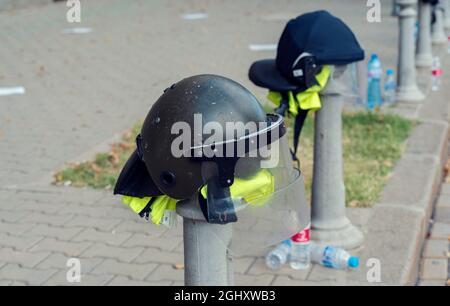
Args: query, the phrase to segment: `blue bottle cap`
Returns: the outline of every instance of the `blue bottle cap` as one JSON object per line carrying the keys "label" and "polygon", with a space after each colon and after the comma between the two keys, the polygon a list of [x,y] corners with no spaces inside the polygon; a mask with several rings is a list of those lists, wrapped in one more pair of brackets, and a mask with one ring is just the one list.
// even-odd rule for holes
{"label": "blue bottle cap", "polygon": [[349,258],[348,262],[348,266],[351,268],[355,268],[359,267],[359,258],[357,257],[353,257],[353,256]]}
{"label": "blue bottle cap", "polygon": [[394,75],[394,70],[392,69],[388,69],[387,71],[387,75]]}
{"label": "blue bottle cap", "polygon": [[377,60],[378,59],[378,55],[374,53],[371,55],[371,60]]}

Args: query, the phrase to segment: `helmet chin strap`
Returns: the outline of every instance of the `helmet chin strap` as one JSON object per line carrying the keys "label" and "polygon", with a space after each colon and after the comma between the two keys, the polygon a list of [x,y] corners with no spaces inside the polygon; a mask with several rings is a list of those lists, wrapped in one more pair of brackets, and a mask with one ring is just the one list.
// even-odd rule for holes
{"label": "helmet chin strap", "polygon": [[223,187],[220,183],[218,177],[214,177],[208,182],[207,187],[207,196],[206,203],[202,203],[201,208],[207,222],[213,224],[226,224],[234,222],[237,222],[237,216],[235,212],[235,207],[231,195],[229,187]]}
{"label": "helmet chin strap", "polygon": [[230,191],[230,187],[234,181],[234,174],[236,165],[238,158],[225,158],[216,160],[217,168],[217,173],[207,181],[207,197],[205,205],[201,205],[202,211],[208,223],[217,224],[225,224],[233,222],[237,222],[237,218],[233,201]]}

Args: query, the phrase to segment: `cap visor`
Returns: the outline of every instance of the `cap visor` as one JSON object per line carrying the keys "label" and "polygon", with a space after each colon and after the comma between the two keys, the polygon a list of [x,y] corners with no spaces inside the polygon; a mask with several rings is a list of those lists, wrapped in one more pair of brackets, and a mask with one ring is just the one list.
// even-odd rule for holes
{"label": "cap visor", "polygon": [[121,172],[114,189],[114,194],[118,194],[135,197],[149,197],[162,195],[162,192],[158,189],[148,173],[145,163],[141,160],[136,151],[130,156],[130,157]]}
{"label": "cap visor", "polygon": [[251,65],[249,72],[249,78],[255,85],[266,88],[270,89],[270,90],[283,92],[284,91],[295,91],[299,89],[299,86],[291,83],[281,75],[276,66],[276,60],[271,59],[257,61]]}

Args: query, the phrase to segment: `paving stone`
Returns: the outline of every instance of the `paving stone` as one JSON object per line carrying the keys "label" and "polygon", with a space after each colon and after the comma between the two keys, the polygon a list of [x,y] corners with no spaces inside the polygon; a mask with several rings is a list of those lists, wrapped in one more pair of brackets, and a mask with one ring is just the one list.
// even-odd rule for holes
{"label": "paving stone", "polygon": [[67,256],[72,257],[77,257],[90,246],[93,244],[90,242],[74,242],[62,241],[52,238],[45,238],[34,246],[34,247],[30,249],[30,252],[35,252],[48,251],[62,253]]}
{"label": "paving stone", "polygon": [[0,270],[0,279],[5,279],[17,281],[24,282],[29,285],[40,285],[48,279],[58,271],[54,269],[40,270],[27,268],[16,264],[8,264]]}
{"label": "paving stone", "polygon": [[74,217],[70,215],[56,215],[43,213],[37,212],[39,213],[34,213],[30,214],[26,217],[20,219],[18,223],[35,224],[45,224],[55,226],[61,226],[67,224],[68,221]]}
{"label": "paving stone", "polygon": [[445,240],[436,240],[428,239],[425,243],[424,254],[423,252],[423,257],[428,258],[440,258],[445,259],[447,258],[447,254],[450,250],[449,245],[449,241]]}
{"label": "paving stone", "polygon": [[184,270],[182,269],[175,269],[171,266],[169,265],[163,264],[159,266],[146,278],[146,281],[182,281],[184,280]]}
{"label": "paving stone", "polygon": [[438,207],[435,209],[434,220],[436,222],[445,223],[450,224],[450,207]]}
{"label": "paving stone", "polygon": [[146,235],[144,234],[134,233],[127,241],[122,244],[122,246],[129,247],[135,247],[139,246],[144,247],[157,248],[162,250],[171,251],[175,249],[178,245],[182,244],[182,238],[178,237],[174,237],[173,239],[161,238],[157,236]]}
{"label": "paving stone", "polygon": [[0,222],[0,233],[5,233],[17,235],[20,235],[24,233],[34,227],[34,225],[32,224],[18,224],[14,223]]}
{"label": "paving stone", "polygon": [[114,231],[108,232],[103,232],[96,230],[92,228],[87,228],[73,238],[72,241],[79,242],[87,241],[94,242],[101,242],[110,245],[114,246],[118,246],[131,237],[131,233],[118,233]]}
{"label": "paving stone", "polygon": [[430,238],[435,239],[443,239],[447,240],[450,235],[450,223],[444,223],[434,222],[432,228]]}
{"label": "paving stone", "polygon": [[[4,222],[13,223],[24,218],[25,217],[31,214],[31,212],[21,211],[13,211],[1,210],[0,213],[0,221]],[[1,208],[1,203],[0,206]]]}
{"label": "paving stone", "polygon": [[126,277],[122,276],[117,276],[107,284],[109,285],[107,286],[168,286],[172,284],[172,282],[170,281],[140,281],[132,280]]}
{"label": "paving stone", "polygon": [[316,282],[293,279],[288,276],[278,275],[280,276],[276,276],[275,280],[272,283],[273,286],[325,286],[336,286],[335,282],[328,281],[324,282]]}
{"label": "paving stone", "polygon": [[101,258],[97,258],[75,257],[71,257],[58,253],[53,253],[47,258],[38,265],[37,267],[41,269],[55,268],[56,269],[68,271],[71,268],[67,266],[68,259],[75,258],[80,260],[81,269],[81,273],[84,274],[89,273],[105,259]]}
{"label": "paving stone", "polygon": [[274,275],[270,275],[268,274],[256,276],[252,275],[235,274],[234,278],[235,284],[235,285],[240,286],[270,286],[275,277]]}
{"label": "paving stone", "polygon": [[163,251],[158,249],[148,248],[134,260],[134,262],[139,264],[146,263],[161,263],[172,264],[183,263],[184,259],[183,254],[173,252],[169,251]]}
{"label": "paving stone", "polygon": [[139,247],[133,248],[126,248],[111,246],[106,245],[101,243],[98,243],[93,245],[85,251],[82,255],[84,257],[92,257],[111,258],[116,259],[122,262],[133,262],[138,256],[141,257],[140,255],[144,249]]}
{"label": "paving stone", "polygon": [[0,248],[0,262],[5,263],[11,263],[18,264],[24,267],[28,268],[32,268],[41,262],[51,254],[49,252],[31,253],[23,251],[17,251],[10,248]]}
{"label": "paving stone", "polygon": [[143,264],[139,264],[121,263],[115,260],[107,259],[96,267],[91,273],[95,275],[109,274],[118,275],[122,275],[135,280],[142,280],[154,270],[158,265],[155,263]]}
{"label": "paving stone", "polygon": [[450,183],[443,183],[441,187],[441,195],[449,195],[450,197]]}
{"label": "paving stone", "polygon": [[44,238],[40,237],[35,237],[24,235],[18,236],[9,234],[1,233],[0,234],[0,242],[1,246],[6,247],[10,247],[16,250],[23,251],[29,248],[30,248]]}
{"label": "paving stone", "polygon": [[52,226],[45,224],[38,224],[26,233],[28,235],[45,237],[50,238],[48,237],[55,238],[61,240],[69,240],[75,236],[83,230],[82,228],[78,228],[72,227],[68,228],[64,227]]}
{"label": "paving stone", "polygon": [[106,285],[110,281],[111,281],[114,276],[112,275],[89,275],[81,274],[80,282],[69,282],[67,279],[67,271],[59,271],[47,281],[42,285],[49,286],[102,286]]}
{"label": "paving stone", "polygon": [[147,234],[151,236],[159,236],[166,230],[159,230],[154,226],[148,222],[143,221],[140,217],[133,216],[133,218],[130,218],[117,226],[116,229],[119,232],[128,232],[142,234],[144,235]]}
{"label": "paving stone", "polygon": [[77,216],[65,224],[68,227],[74,226],[77,227],[87,227],[96,229],[100,231],[109,231],[113,230],[116,226],[117,225],[122,222],[122,219],[108,218],[99,218],[83,216]]}
{"label": "paving stone", "polygon": [[317,282],[329,282],[337,284],[345,285],[348,279],[352,279],[349,275],[352,271],[333,269],[326,268],[319,265],[314,265],[310,273],[307,278],[308,281]]}
{"label": "paving stone", "polygon": [[420,273],[421,280],[440,280],[444,281],[448,279],[448,260],[446,259],[426,259],[426,258],[422,260],[421,271],[421,275]]}
{"label": "paving stone", "polygon": [[235,273],[243,274],[247,274],[248,271],[253,265],[257,259],[256,257],[243,257],[239,258],[233,258],[233,268]]}
{"label": "paving stone", "polygon": [[270,269],[266,266],[264,258],[258,258],[253,264],[250,268],[247,273],[249,275],[253,275],[257,276],[261,275],[270,274],[283,275],[288,276],[293,279],[300,280],[306,280],[311,271],[311,267],[305,270],[294,270],[289,267],[289,265],[284,265],[281,269],[274,271]]}
{"label": "paving stone", "polygon": [[436,207],[450,207],[450,194],[441,194],[438,198],[437,200]]}
{"label": "paving stone", "polygon": [[35,201],[30,201],[24,203],[20,205],[20,210],[23,211],[34,212],[46,214],[45,213],[51,214],[56,213],[60,211],[61,207],[60,205],[51,204],[47,203],[42,203]]}

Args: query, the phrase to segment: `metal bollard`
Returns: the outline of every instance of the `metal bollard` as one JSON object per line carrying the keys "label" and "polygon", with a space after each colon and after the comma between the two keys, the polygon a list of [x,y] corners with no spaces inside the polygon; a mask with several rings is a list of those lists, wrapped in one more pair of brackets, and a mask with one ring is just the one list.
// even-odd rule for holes
{"label": "metal bollard", "polygon": [[397,99],[399,101],[419,101],[424,99],[425,97],[418,87],[416,81],[415,58],[415,49],[414,32],[416,17],[417,13],[413,7],[417,2],[417,0],[397,0],[397,2],[401,7],[399,15],[399,26],[400,30],[399,41],[398,76]]}
{"label": "metal bollard", "polygon": [[360,246],[363,242],[363,234],[359,229],[352,225],[346,216],[345,191],[343,176],[342,131],[342,120],[341,116],[343,105],[343,96],[339,94],[339,90],[327,86],[321,93],[322,108],[316,112],[315,119],[314,170],[313,168],[312,212],[311,229],[312,227],[312,239],[322,244],[329,244],[348,249],[352,249]]}
{"label": "metal bollard", "polygon": [[442,44],[446,43],[448,39],[444,28],[444,8],[442,5],[439,4],[434,7],[435,18],[435,22],[432,27],[432,40],[433,44]]}
{"label": "metal bollard", "polygon": [[419,22],[420,26],[418,36],[418,40],[416,58],[416,67],[431,67],[433,59],[432,49],[431,34],[431,20],[432,8],[431,4],[420,1],[419,4]]}
{"label": "metal bollard", "polygon": [[444,26],[446,29],[450,29],[450,0],[443,0],[444,12]]}
{"label": "metal bollard", "polygon": [[185,270],[185,286],[232,286],[234,283],[232,259],[227,247],[231,244],[232,230],[232,224],[223,225],[211,224],[206,222],[199,206],[195,200],[189,200],[177,205],[177,213],[183,217],[184,260]]}

